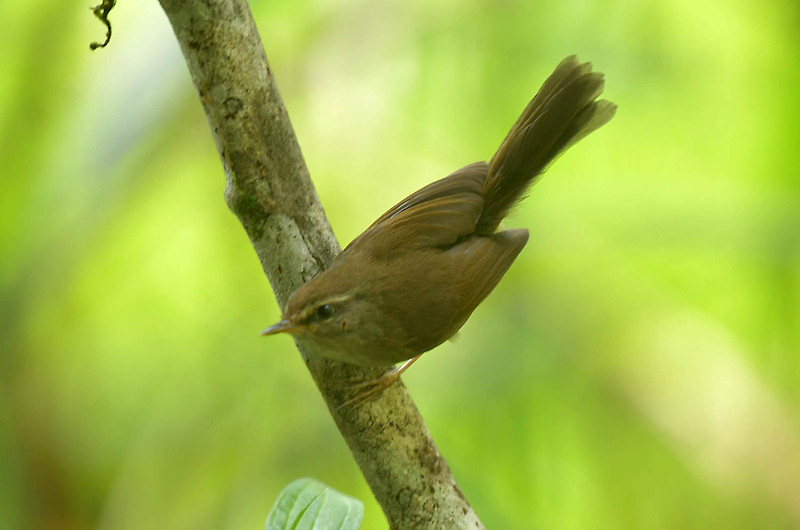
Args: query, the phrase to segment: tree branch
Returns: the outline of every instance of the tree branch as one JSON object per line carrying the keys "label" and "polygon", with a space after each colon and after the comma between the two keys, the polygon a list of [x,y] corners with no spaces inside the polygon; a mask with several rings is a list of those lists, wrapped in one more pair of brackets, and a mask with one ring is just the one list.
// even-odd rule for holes
{"label": "tree branch", "polygon": [[[159,0],[175,32],[202,103],[226,173],[226,202],[247,231],[281,307],[296,288],[329,265],[339,249],[314,189],[287,114],[273,78],[246,0]],[[463,496],[404,386],[399,381],[379,397],[355,408],[339,407],[350,396],[346,388],[353,382],[378,377],[383,371],[329,361],[310,351],[300,351],[334,419],[383,510],[392,528],[483,528],[481,522]]]}

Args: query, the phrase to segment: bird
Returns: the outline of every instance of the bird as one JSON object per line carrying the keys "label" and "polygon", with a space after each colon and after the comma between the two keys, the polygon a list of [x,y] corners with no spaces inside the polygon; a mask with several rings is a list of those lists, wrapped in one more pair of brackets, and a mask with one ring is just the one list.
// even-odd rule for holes
{"label": "bird", "polygon": [[560,62],[525,108],[489,162],[472,163],[406,197],[373,222],[332,261],[331,266],[298,288],[288,299],[279,322],[261,331],[264,336],[287,333],[308,350],[338,361],[365,366],[394,366],[377,379],[361,384],[353,402],[359,402],[387,388],[423,354],[454,336],[485,297],[494,289],[529,240],[527,229],[498,230],[501,222],[529,188],[561,153],[611,120],[616,111],[616,104],[598,98],[604,88],[604,76],[572,55]]}

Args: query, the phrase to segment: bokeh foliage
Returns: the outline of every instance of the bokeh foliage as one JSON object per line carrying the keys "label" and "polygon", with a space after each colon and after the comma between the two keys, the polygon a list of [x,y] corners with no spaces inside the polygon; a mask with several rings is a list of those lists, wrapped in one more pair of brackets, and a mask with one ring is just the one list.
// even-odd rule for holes
{"label": "bokeh foliage", "polygon": [[[577,53],[607,75],[606,95],[620,106],[616,119],[561,158],[506,224],[530,228],[532,239],[506,278],[453,342],[429,354],[404,377],[463,490],[489,528],[789,528],[800,524],[800,96],[800,8],[795,0],[534,3],[518,1],[340,2],[252,2],[261,35],[322,201],[343,245],[401,197],[467,163],[488,158],[545,76],[566,54]],[[87,46],[105,31],[82,4],[40,0],[0,3],[0,255],[0,528],[259,528],[282,486],[307,474],[365,502],[365,529],[386,525],[289,339],[257,336],[280,314],[246,236],[223,202],[224,177],[202,111],[166,19],[155,2],[121,2],[112,14],[115,34],[108,49],[90,53]]]}

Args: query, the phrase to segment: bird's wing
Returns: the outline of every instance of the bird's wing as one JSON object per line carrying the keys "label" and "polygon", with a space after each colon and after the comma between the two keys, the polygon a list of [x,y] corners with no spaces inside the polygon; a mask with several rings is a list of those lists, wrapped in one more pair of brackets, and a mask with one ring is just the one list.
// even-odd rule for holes
{"label": "bird's wing", "polygon": [[379,218],[362,234],[347,247],[356,250],[365,241],[369,241],[369,253],[376,255],[390,255],[401,248],[405,251],[416,248],[446,248],[454,244],[460,238],[470,235],[474,230],[483,208],[484,201],[481,193],[484,181],[488,173],[488,166],[484,161],[467,166],[442,179],[431,184],[417,191],[390,209]]}

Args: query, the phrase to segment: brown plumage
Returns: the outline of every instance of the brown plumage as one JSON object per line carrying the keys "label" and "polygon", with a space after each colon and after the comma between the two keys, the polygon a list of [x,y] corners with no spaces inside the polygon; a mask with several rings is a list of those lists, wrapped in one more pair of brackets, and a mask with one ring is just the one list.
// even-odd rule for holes
{"label": "brown plumage", "polygon": [[407,360],[437,346],[455,334],[479,304],[497,284],[528,240],[528,230],[520,229],[495,232],[502,220],[531,184],[561,152],[611,119],[617,107],[609,101],[595,101],[603,89],[603,75],[591,72],[591,63],[579,64],[574,55],[561,62],[517,120],[491,161],[471,164],[415,192],[385,213],[360,235],[334,260],[331,267],[298,289],[289,299],[281,322],[264,331],[264,335],[286,331],[318,352],[341,361],[366,365],[384,365]]}

